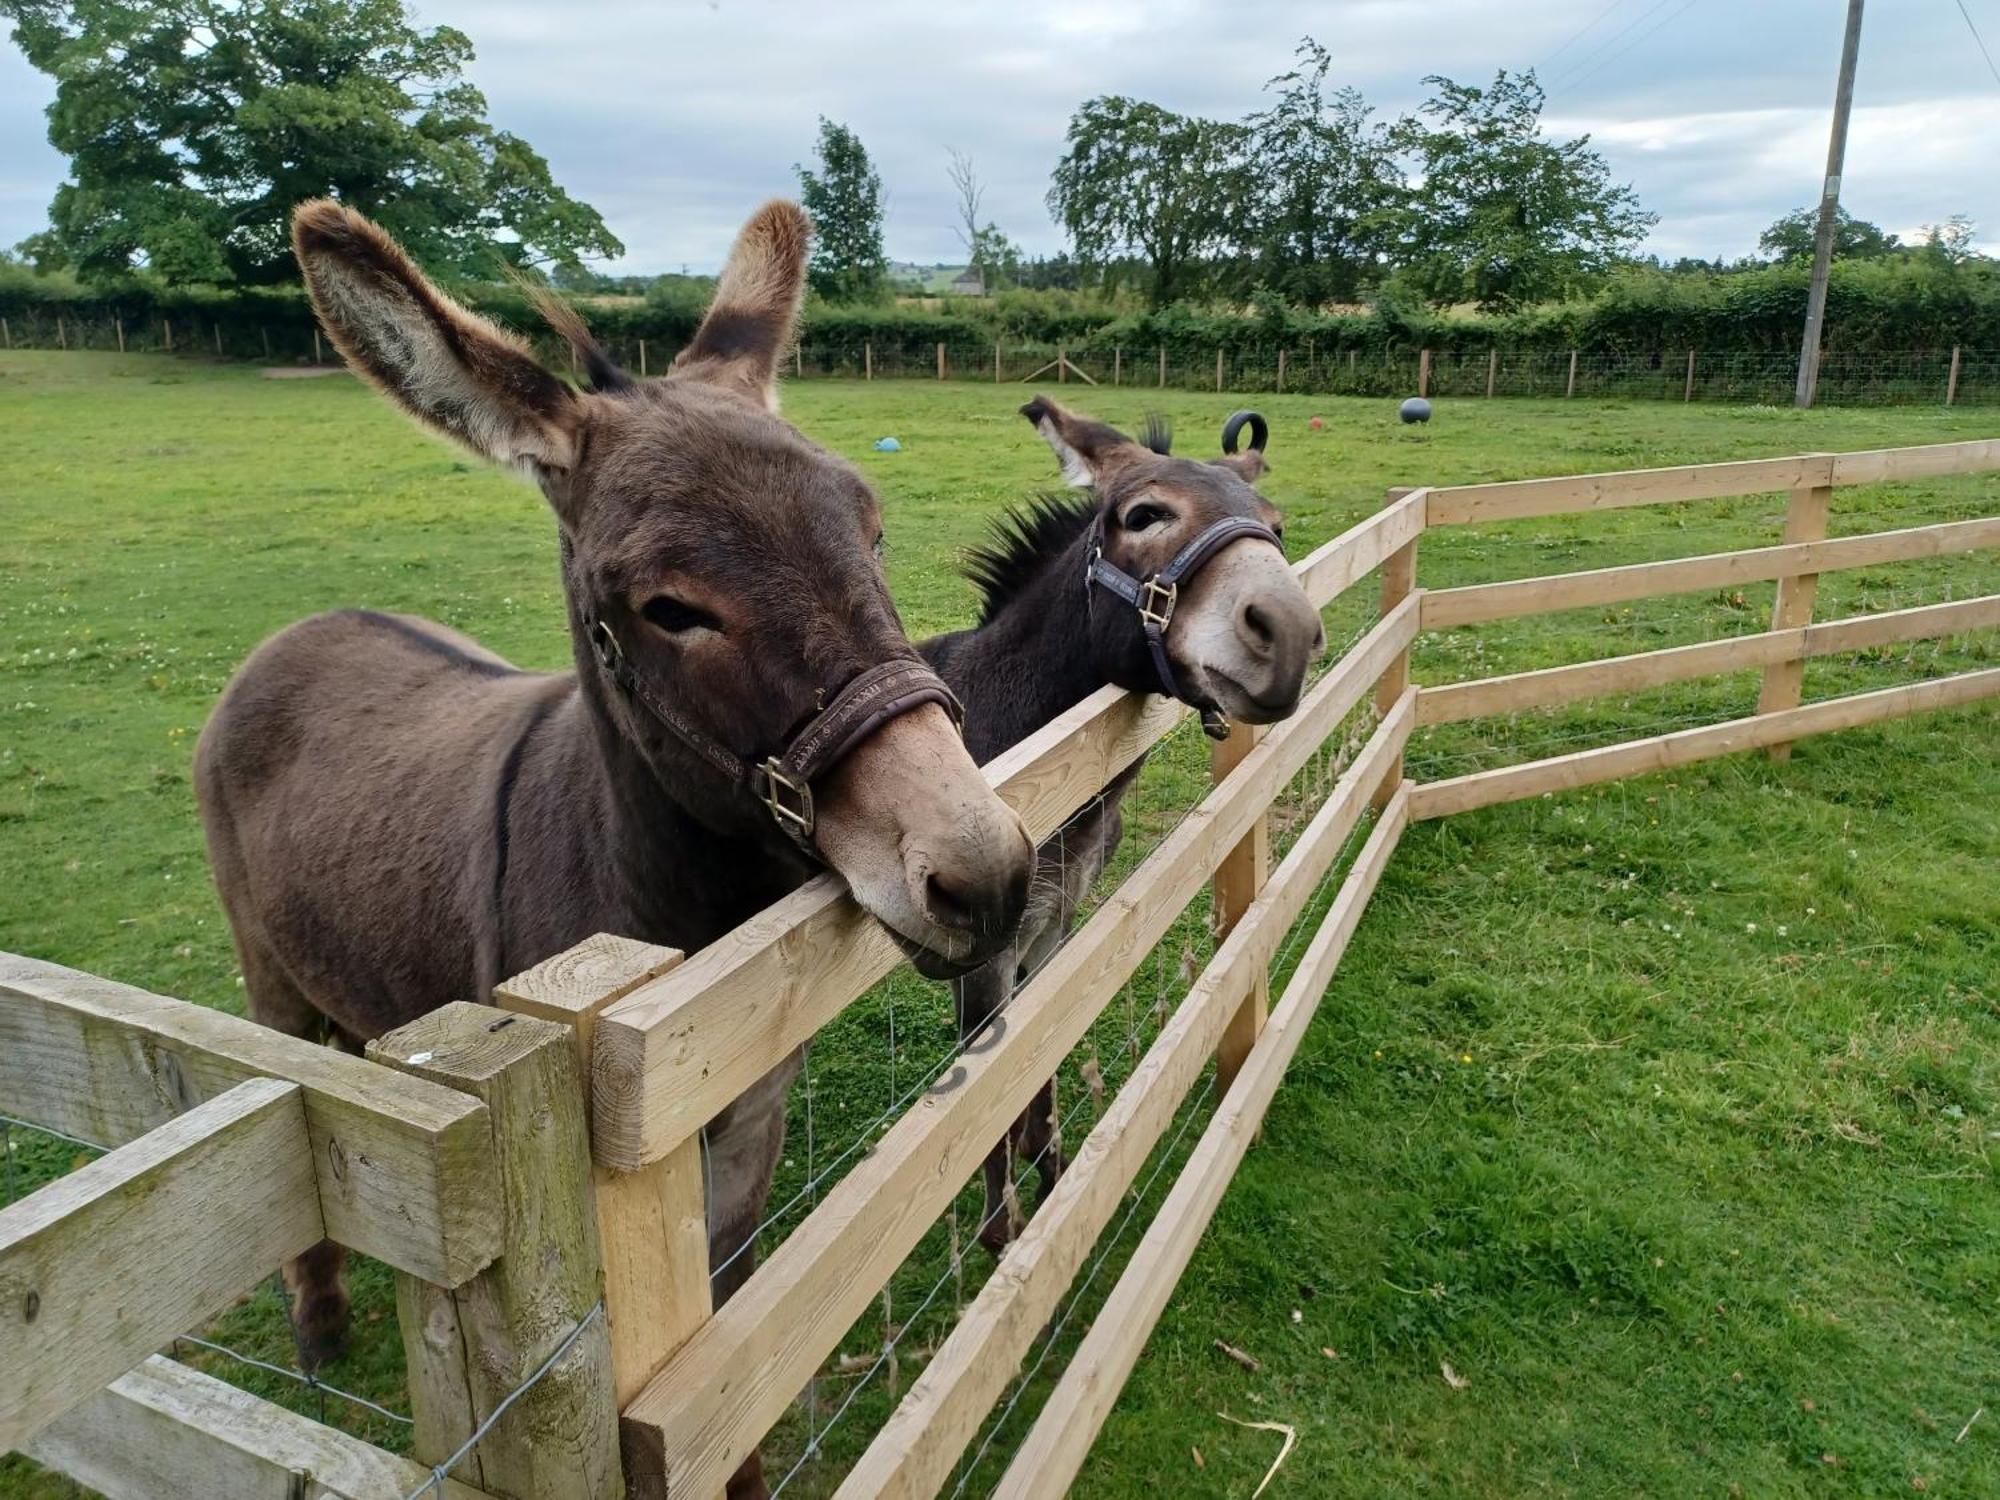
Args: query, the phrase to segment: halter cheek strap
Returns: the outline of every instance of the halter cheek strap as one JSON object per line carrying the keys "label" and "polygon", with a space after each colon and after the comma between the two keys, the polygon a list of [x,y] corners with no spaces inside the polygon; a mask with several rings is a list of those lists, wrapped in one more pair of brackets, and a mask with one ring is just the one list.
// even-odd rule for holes
{"label": "halter cheek strap", "polygon": [[678,713],[633,666],[610,626],[598,616],[584,615],[585,628],[597,659],[616,687],[725,778],[754,796],[793,843],[814,860],[821,858],[813,838],[817,821],[811,784],[889,722],[927,703],[937,703],[962,727],[963,709],[946,684],[920,659],[900,658],[880,663],[855,675],[794,735],[783,751],[758,760],[740,755]]}
{"label": "halter cheek strap", "polygon": [[1167,650],[1166,637],[1178,600],[1179,585],[1194,575],[1225,546],[1244,538],[1260,540],[1282,549],[1282,541],[1271,528],[1248,516],[1228,516],[1211,524],[1181,549],[1163,569],[1144,579],[1135,578],[1103,556],[1104,522],[1101,516],[1093,527],[1085,584],[1086,590],[1099,585],[1136,608],[1162,693],[1200,708],[1204,731],[1217,740],[1227,736],[1227,721],[1214,704],[1201,702],[1182,691]]}

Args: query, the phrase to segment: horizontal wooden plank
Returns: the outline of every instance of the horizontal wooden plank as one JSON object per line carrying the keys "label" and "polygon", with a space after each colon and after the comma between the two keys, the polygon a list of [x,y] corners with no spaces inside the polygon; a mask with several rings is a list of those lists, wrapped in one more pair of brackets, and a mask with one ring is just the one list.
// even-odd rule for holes
{"label": "horizontal wooden plank", "polygon": [[276,1077],[302,1087],[327,1233],[338,1242],[440,1285],[460,1284],[497,1255],[500,1227],[488,1180],[489,1130],[485,1107],[463,1094],[217,1011],[35,959],[0,952],[0,1110],[112,1147],[128,1142],[250,1077]]}
{"label": "horizontal wooden plank", "polygon": [[1432,526],[1514,520],[1569,513],[1755,494],[1831,483],[1833,455],[1812,454],[1786,457],[1434,488],[1427,515]]}
{"label": "horizontal wooden plank", "polygon": [[[1312,688],[1295,716],[1271,729],[1235,770],[1174,828],[1107,901],[1011,1000],[944,1079],[901,1117],[739,1291],[700,1328],[623,1414],[630,1471],[663,1476],[664,1494],[713,1493],[761,1439],[1029,1100],[1269,803],[1372,685],[1407,635],[1412,612],[1400,608],[1372,632],[1368,642]],[[1413,691],[1395,709],[1414,721]]]}
{"label": "horizontal wooden plank", "polygon": [[1398,498],[1315,550],[1294,568],[1302,586],[1316,608],[1325,608],[1328,603],[1424,532],[1430,490],[1420,488]]}
{"label": "horizontal wooden plank", "polygon": [[2000,667],[1821,701],[1800,707],[1419,785],[1412,797],[1412,817],[1426,819],[1656,771],[1812,735],[1969,703],[2000,695]]}
{"label": "horizontal wooden plank", "polygon": [[277,1080],[253,1078],[0,1210],[0,1443],[5,1452],[144,1359],[168,1339],[206,1320],[283,1262],[324,1238],[300,1088]]}
{"label": "horizontal wooden plank", "polygon": [[[28,1456],[109,1500],[166,1500],[170,1497],[203,1497],[207,1500],[401,1500],[430,1481],[428,1469],[168,1359],[155,1355],[44,1429],[23,1448]],[[486,1500],[480,1491],[448,1479],[435,1492],[437,1500]]]}
{"label": "horizontal wooden plank", "polygon": [[1003,1392],[1120,1206],[1129,1187],[1202,1072],[1253,977],[1261,975],[1332,865],[1407,741],[1411,716],[1405,713],[1380,725],[1215,953],[1074,1156],[1050,1197],[1041,1204],[891,1417],[841,1483],[835,1500],[881,1497],[910,1500],[937,1494],[997,1397]]}
{"label": "horizontal wooden plank", "polygon": [[[854,903],[837,877],[823,876],[787,896],[685,962],[606,1009],[600,1018],[593,1062],[593,1149],[600,1163],[626,1171],[667,1155],[900,962],[903,956],[886,932]],[[1039,840],[1053,833],[1076,809],[1146,751],[1189,711],[1174,700],[1104,688],[992,762],[985,772]],[[1380,634],[1365,639],[1328,677],[1344,672],[1361,652],[1381,653]],[[1413,629],[1414,614],[1398,614],[1395,632]]]}
{"label": "horizontal wooden plank", "polygon": [[1406,782],[1389,803],[1256,1043],[1071,1360],[994,1494],[1011,1500],[1066,1494],[1167,1304],[1250,1145],[1322,999],[1385,866],[1409,820],[1410,789]]}
{"label": "horizontal wooden plank", "polygon": [[2000,545],[2000,517],[1988,517],[1815,542],[1796,543],[1430,591],[1426,594],[1423,628],[1434,629],[1769,580],[1798,573],[1816,573],[1935,557]]}
{"label": "horizontal wooden plank", "polygon": [[1418,724],[1425,726],[1636,691],[1703,676],[2000,626],[2000,593],[1978,598],[1816,623],[1812,625],[1421,689],[1418,704]]}
{"label": "horizontal wooden plank", "polygon": [[1853,485],[2000,469],[2000,439],[1987,439],[1835,454],[1832,484]]}

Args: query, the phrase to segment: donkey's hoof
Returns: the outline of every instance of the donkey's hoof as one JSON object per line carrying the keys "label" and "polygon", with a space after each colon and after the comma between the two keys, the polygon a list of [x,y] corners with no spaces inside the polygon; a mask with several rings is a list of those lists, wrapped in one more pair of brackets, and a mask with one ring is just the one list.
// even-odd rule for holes
{"label": "donkey's hoof", "polygon": [[764,1477],[760,1453],[754,1451],[743,1462],[728,1482],[726,1488],[726,1500],[769,1500],[770,1491]]}
{"label": "donkey's hoof", "polygon": [[1015,1236],[1015,1232],[1007,1214],[1001,1212],[990,1216],[979,1232],[979,1243],[996,1258],[1002,1255]]}
{"label": "donkey's hoof", "polygon": [[351,1347],[351,1324],[349,1304],[346,1298],[333,1299],[317,1299],[294,1312],[295,1337],[301,1368],[309,1374],[345,1357]]}

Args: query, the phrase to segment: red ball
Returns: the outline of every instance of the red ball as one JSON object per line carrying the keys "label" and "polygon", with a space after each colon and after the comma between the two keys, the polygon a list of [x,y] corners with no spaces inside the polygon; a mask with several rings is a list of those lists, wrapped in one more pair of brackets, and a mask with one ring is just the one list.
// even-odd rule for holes
{"label": "red ball", "polygon": [[1309,428],[1312,430],[1320,430],[1324,428],[1325,424],[1323,418],[1314,415],[1309,422]]}

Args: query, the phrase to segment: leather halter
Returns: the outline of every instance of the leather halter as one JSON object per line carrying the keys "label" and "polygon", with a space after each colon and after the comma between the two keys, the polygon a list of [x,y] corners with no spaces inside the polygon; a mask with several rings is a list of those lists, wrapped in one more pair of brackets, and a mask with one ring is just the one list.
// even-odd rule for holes
{"label": "leather halter", "polygon": [[944,682],[920,659],[899,657],[865,669],[845,683],[791,739],[782,752],[757,760],[738,754],[687,720],[635,670],[608,623],[586,611],[582,619],[596,658],[619,689],[723,776],[755,797],[794,844],[815,860],[821,859],[814,840],[816,816],[811,784],[887,723],[929,702],[941,705],[962,730],[963,708]]}
{"label": "leather halter", "polygon": [[1200,709],[1204,732],[1218,740],[1228,737],[1228,722],[1216,705],[1195,700],[1182,691],[1168,654],[1165,638],[1177,604],[1179,585],[1194,575],[1220,550],[1238,539],[1251,538],[1282,548],[1282,541],[1273,529],[1248,516],[1228,516],[1211,524],[1184,546],[1162,570],[1142,580],[1121,569],[1103,557],[1104,518],[1101,513],[1092,528],[1085,580],[1086,595],[1092,586],[1102,586],[1137,610],[1162,692]]}

